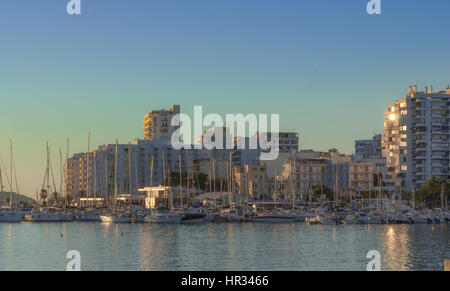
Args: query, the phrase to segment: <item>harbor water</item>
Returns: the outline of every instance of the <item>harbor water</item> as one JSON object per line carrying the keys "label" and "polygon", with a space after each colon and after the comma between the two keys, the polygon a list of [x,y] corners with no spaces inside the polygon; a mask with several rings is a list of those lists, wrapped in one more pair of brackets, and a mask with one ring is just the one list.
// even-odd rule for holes
{"label": "harbor water", "polygon": [[61,223],[22,223],[13,224],[5,223],[0,224],[0,270],[65,270],[68,262],[67,253],[72,249],[80,252],[82,270],[254,270],[365,270],[370,260],[366,256],[369,251],[376,250],[381,254],[381,270],[444,270],[444,259],[450,259],[450,224],[432,225],[423,224],[409,225],[342,225],[334,226],[326,225],[251,223],[213,223],[197,225],[127,224],[83,223],[79,222]]}

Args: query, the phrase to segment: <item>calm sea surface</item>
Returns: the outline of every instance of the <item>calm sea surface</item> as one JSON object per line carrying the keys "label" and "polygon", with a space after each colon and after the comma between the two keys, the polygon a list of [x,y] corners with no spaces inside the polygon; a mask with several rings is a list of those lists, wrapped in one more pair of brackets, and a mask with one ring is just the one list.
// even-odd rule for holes
{"label": "calm sea surface", "polygon": [[0,223],[0,270],[65,270],[67,262],[66,255],[69,250],[78,250],[81,254],[81,270],[366,270],[366,266],[369,261],[366,257],[368,250],[378,250],[381,254],[381,270],[443,270],[443,262],[445,258],[450,259],[450,225],[421,225],[374,225],[368,230],[365,226],[355,225],[325,226],[311,226],[304,224],[259,224],[253,223],[186,225],[134,224],[111,225],[99,223],[22,223],[16,224]]}

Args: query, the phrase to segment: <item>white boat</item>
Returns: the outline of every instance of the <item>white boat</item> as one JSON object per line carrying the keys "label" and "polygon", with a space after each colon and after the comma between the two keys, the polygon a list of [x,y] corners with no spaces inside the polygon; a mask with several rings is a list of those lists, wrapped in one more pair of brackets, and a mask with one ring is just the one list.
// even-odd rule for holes
{"label": "white boat", "polygon": [[64,212],[60,214],[60,221],[64,222],[68,222],[73,221],[73,216],[74,215],[70,214]]}
{"label": "white boat", "polygon": [[[10,167],[11,171],[10,176],[10,188],[9,207],[1,209],[0,210],[0,222],[20,222],[22,218],[22,214],[14,210],[13,209],[13,156],[12,145],[12,141],[10,141]],[[1,168],[0,171],[0,185],[2,185],[1,176]],[[3,187],[4,186],[0,187],[1,192]]]}
{"label": "white boat", "polygon": [[90,221],[97,222],[102,220],[97,212],[82,212],[84,213],[77,214],[75,217],[76,220],[78,221],[82,221],[86,222]]}
{"label": "white boat", "polygon": [[241,216],[235,213],[226,213],[228,223],[229,222],[240,222],[244,221],[244,218]]}
{"label": "white boat", "polygon": [[218,223],[223,222],[229,222],[229,218],[228,218],[227,214],[219,212],[217,212],[215,213],[209,214],[207,218],[212,222]]}
{"label": "white boat", "polygon": [[315,216],[317,217],[307,217],[305,221],[307,224],[314,225],[322,224],[322,223],[319,216]]}
{"label": "white boat", "polygon": [[428,216],[426,214],[418,213],[420,214],[415,214],[413,218],[414,222],[414,223],[419,224],[428,224],[430,222]]}
{"label": "white boat", "polygon": [[384,223],[383,218],[379,215],[368,215],[363,221],[362,219],[363,224],[382,224]]}
{"label": "white boat", "polygon": [[36,211],[29,214],[25,214],[24,219],[25,221],[30,222],[59,222],[60,220],[60,214],[56,213],[50,213],[47,211],[43,210],[41,211]]}
{"label": "white boat", "polygon": [[316,224],[331,225],[335,225],[337,224],[337,220],[333,217],[331,217],[323,215],[318,215],[318,216],[306,218],[306,223],[311,225]]}
{"label": "white boat", "polygon": [[132,217],[127,215],[101,215],[100,218],[102,222],[107,223],[131,223],[132,221]]}
{"label": "white boat", "polygon": [[6,212],[8,211],[1,211],[0,214],[0,223],[3,222],[8,222],[10,223],[19,222],[22,220],[22,216],[17,212],[13,211]]}
{"label": "white boat", "polygon": [[150,214],[145,216],[144,218],[144,222],[149,223],[158,223],[175,224],[180,223],[180,222],[183,217],[183,216],[177,213],[171,212],[161,212],[155,211]]}
{"label": "white boat", "polygon": [[354,215],[348,215],[343,219],[342,223],[345,224],[361,224],[361,220],[357,217]]}
{"label": "white boat", "polygon": [[[105,214],[100,216],[101,221],[104,223],[132,223],[133,219],[132,215],[126,213],[121,211],[117,213],[117,197],[118,193],[117,176],[118,151],[118,141],[116,138],[115,148],[114,159],[115,163],[114,184],[114,188],[113,209],[113,213],[111,214]],[[131,192],[131,186],[130,188],[130,194]],[[131,155],[130,154],[130,150],[129,151],[129,155]],[[131,157],[129,156],[129,161]],[[130,198],[130,203],[131,203],[131,199]],[[130,205],[131,208],[131,204]]]}
{"label": "white boat", "polygon": [[277,223],[284,223],[295,222],[295,218],[297,218],[293,215],[286,214],[280,213],[275,213],[271,214],[269,213],[267,214],[261,214],[254,216],[253,215],[252,221],[254,222],[258,222]]}
{"label": "white boat", "polygon": [[339,223],[337,221],[336,218],[328,216],[319,216],[319,221],[320,219],[321,224],[328,225],[335,225]]}
{"label": "white boat", "polygon": [[294,221],[297,222],[306,222],[306,220],[309,216],[310,217],[312,216],[309,214],[297,211],[291,211],[287,213],[291,214],[290,215],[294,216]]}

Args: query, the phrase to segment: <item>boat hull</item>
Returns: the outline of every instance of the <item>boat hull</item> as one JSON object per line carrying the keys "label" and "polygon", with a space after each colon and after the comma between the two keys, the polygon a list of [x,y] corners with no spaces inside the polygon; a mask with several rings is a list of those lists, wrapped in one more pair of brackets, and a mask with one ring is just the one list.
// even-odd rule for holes
{"label": "boat hull", "polygon": [[156,223],[173,224],[179,224],[183,216],[174,214],[169,214],[167,215],[164,214],[160,215],[149,215],[144,218],[144,222],[147,223]]}
{"label": "boat hull", "polygon": [[295,222],[295,217],[293,216],[254,216],[252,219],[253,222],[275,223],[290,223]]}
{"label": "boat hull", "polygon": [[131,223],[132,221],[131,217],[127,217],[109,216],[100,216],[101,221],[105,223]]}
{"label": "boat hull", "polygon": [[100,216],[97,214],[80,214],[82,215],[78,215],[75,220],[79,221],[88,222],[97,222],[101,221]]}
{"label": "boat hull", "polygon": [[205,223],[206,219],[206,215],[202,213],[185,213],[182,218],[180,222],[180,223],[185,224],[198,224]]}
{"label": "boat hull", "polygon": [[9,223],[16,223],[21,222],[22,218],[22,216],[18,214],[0,214],[0,223],[4,222]]}
{"label": "boat hull", "polygon": [[43,213],[35,213],[31,214],[27,214],[24,216],[24,220],[28,222],[59,222],[60,220],[60,216],[59,214]]}

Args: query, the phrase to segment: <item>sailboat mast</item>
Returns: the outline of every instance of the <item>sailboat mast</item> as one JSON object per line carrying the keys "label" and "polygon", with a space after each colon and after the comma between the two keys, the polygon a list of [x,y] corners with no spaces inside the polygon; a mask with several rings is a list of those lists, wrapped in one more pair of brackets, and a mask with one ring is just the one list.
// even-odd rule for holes
{"label": "sailboat mast", "polygon": [[13,192],[13,164],[12,166],[13,160],[13,155],[12,144],[12,140],[10,140],[10,184],[10,205],[12,208]]}
{"label": "sailboat mast", "polygon": [[97,172],[96,157],[96,153],[94,150],[93,156],[93,160],[94,166],[93,164],[94,178],[94,207],[96,207],[97,202],[96,198],[97,188]]}
{"label": "sailboat mast", "polygon": [[128,163],[129,181],[129,185],[130,203],[130,207],[131,209],[132,197],[132,180],[131,163],[131,143],[129,143],[128,148]]}
{"label": "sailboat mast", "polygon": [[2,170],[0,165],[0,192],[3,192],[3,187],[4,189],[3,185],[2,176],[1,170]]}
{"label": "sailboat mast", "polygon": [[63,191],[63,174],[62,157],[62,151],[60,147],[59,149],[59,168],[60,174],[59,172],[60,178],[60,184],[59,189],[60,187],[59,191],[61,195]]}
{"label": "sailboat mast", "polygon": [[48,198],[50,194],[50,178],[49,180],[50,172],[50,149],[47,141],[46,149],[47,147],[47,157],[46,174],[46,180],[47,186],[46,184],[47,198]]}
{"label": "sailboat mast", "polygon": [[118,159],[118,140],[116,139],[115,149],[115,153],[114,158],[115,158],[114,175],[114,192],[113,203],[113,207],[114,215],[116,212],[116,203],[118,191],[117,177]]}
{"label": "sailboat mast", "polygon": [[90,197],[90,190],[89,173],[89,168],[90,150],[90,131],[88,134],[88,149],[86,157],[86,181],[87,185],[86,186],[86,197]]}
{"label": "sailboat mast", "polygon": [[181,154],[179,154],[179,187],[180,191],[181,203],[183,206],[184,209],[183,197],[182,184],[182,178],[181,161]]}
{"label": "sailboat mast", "polygon": [[233,177],[232,166],[232,153],[230,150],[229,157],[229,177],[228,184],[229,200],[229,204],[231,205],[233,201],[233,195],[234,197],[232,190],[232,181]]}
{"label": "sailboat mast", "polygon": [[68,193],[67,189],[68,177],[68,164],[69,146],[69,139],[67,139],[66,146],[66,155],[64,171],[64,199],[66,207],[67,205],[67,197]]}
{"label": "sailboat mast", "polygon": [[151,166],[150,173],[150,187],[153,187],[153,175],[154,159],[154,155],[152,154]]}

